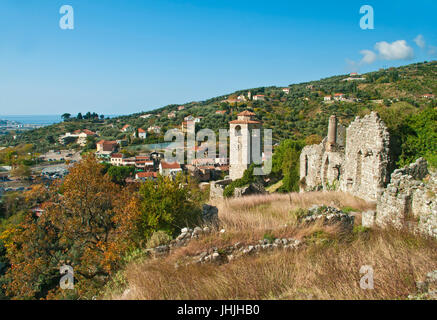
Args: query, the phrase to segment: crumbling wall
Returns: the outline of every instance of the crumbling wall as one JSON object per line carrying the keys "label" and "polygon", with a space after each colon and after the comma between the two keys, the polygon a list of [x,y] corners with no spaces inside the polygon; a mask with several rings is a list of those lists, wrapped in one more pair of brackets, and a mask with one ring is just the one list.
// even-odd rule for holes
{"label": "crumbling wall", "polygon": [[329,190],[333,191],[339,189],[339,183],[343,172],[344,152],[325,152],[322,158],[322,165],[320,169],[320,173],[323,190]]}
{"label": "crumbling wall", "polygon": [[343,173],[340,184],[340,190],[347,192],[369,201],[376,201],[389,181],[390,150],[389,148],[390,138],[387,128],[377,113],[374,112],[362,118],[357,117],[346,130],[346,135],[345,158],[343,166]]}
{"label": "crumbling wall", "polygon": [[224,191],[225,187],[231,183],[233,181],[230,179],[225,179],[227,180],[212,181],[210,185],[210,199],[220,199],[224,198]]}
{"label": "crumbling wall", "polygon": [[400,229],[405,227],[411,230],[432,236],[437,238],[437,173],[433,173],[429,174],[426,160],[420,158],[414,163],[402,169],[395,170],[391,176],[391,182],[378,200],[377,205],[377,212],[375,221],[377,225],[382,227],[391,226]]}
{"label": "crumbling wall", "polygon": [[320,174],[322,165],[322,158],[325,151],[324,144],[325,146],[326,138],[321,144],[315,145],[305,146],[302,151],[300,157],[300,171],[301,191],[306,191],[313,190],[321,186],[322,182],[322,179]]}

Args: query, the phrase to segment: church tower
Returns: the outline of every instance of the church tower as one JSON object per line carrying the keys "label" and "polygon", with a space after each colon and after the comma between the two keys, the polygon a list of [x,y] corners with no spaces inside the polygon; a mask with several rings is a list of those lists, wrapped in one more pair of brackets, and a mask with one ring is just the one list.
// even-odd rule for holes
{"label": "church tower", "polygon": [[230,178],[233,180],[239,179],[243,176],[244,172],[250,165],[253,161],[252,152],[252,129],[261,129],[261,122],[254,120],[255,113],[245,111],[237,115],[238,119],[230,122]]}

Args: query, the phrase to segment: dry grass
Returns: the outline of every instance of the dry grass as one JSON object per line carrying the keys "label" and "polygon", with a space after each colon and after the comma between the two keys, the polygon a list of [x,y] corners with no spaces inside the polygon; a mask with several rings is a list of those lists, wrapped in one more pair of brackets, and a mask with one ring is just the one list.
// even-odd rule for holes
{"label": "dry grass", "polygon": [[[426,273],[437,268],[437,245],[435,240],[419,238],[408,234],[396,232],[383,232],[376,230],[351,242],[332,242],[328,245],[314,244],[293,252],[278,251],[270,254],[242,258],[231,263],[219,266],[206,264],[175,268],[171,260],[152,260],[130,265],[126,271],[126,275],[130,290],[124,299],[404,299],[411,293],[415,293],[415,280],[421,280]],[[359,269],[364,265],[371,265],[374,269],[375,290],[364,290],[359,287],[360,276]]]}
{"label": "dry grass", "polygon": [[[415,292],[415,281],[421,279],[427,272],[437,269],[437,241],[416,236],[404,232],[374,230],[345,235],[339,233],[337,229],[317,225],[305,226],[297,224],[293,212],[299,208],[307,208],[314,204],[334,205],[340,208],[347,207],[362,211],[372,209],[373,205],[349,195],[335,192],[329,193],[316,192],[303,194],[255,196],[215,203],[219,208],[221,224],[227,231],[223,234],[215,232],[198,240],[191,241],[187,247],[181,248],[165,259],[146,260],[129,264],[124,273],[130,291],[122,299],[342,299],[402,299]],[[187,255],[192,256],[213,247],[223,248],[236,242],[251,243],[263,238],[266,232],[271,233],[276,237],[292,237],[307,240],[307,245],[295,251],[279,251],[241,258],[221,266],[208,264],[197,265],[175,268],[175,261],[182,261]],[[364,265],[371,265],[375,271],[375,290],[364,290],[359,287],[360,276],[359,269]],[[109,293],[109,298],[120,299],[120,295]]]}
{"label": "dry grass", "polygon": [[215,204],[219,209],[221,222],[224,228],[228,231],[234,231],[249,230],[253,231],[260,230],[272,230],[282,227],[286,224],[292,223],[293,217],[292,212],[300,208],[306,209],[314,205],[331,205],[339,208],[348,207],[356,209],[359,212],[374,209],[374,205],[345,193],[335,192],[310,192],[308,193],[276,194],[268,195],[258,195],[242,198],[233,199],[225,201],[219,201]]}
{"label": "dry grass", "polygon": [[[292,237],[300,239],[310,233],[315,226],[308,228],[303,228],[297,222],[294,213],[299,208],[308,208],[315,204],[320,205],[332,205],[341,208],[347,207],[356,209],[359,212],[374,209],[374,205],[365,201],[344,193],[334,192],[313,192],[309,193],[275,194],[269,195],[258,195],[222,201],[217,201],[213,204],[219,208],[220,227],[225,229],[227,233],[221,234],[213,234],[209,236],[203,237],[198,241],[193,241],[186,247],[176,251],[175,256],[180,257],[186,255],[194,255],[213,247],[223,247],[232,245],[238,242],[248,244],[263,238],[266,233],[272,233],[276,238],[285,237],[287,238]],[[356,220],[360,224],[360,214]]]}

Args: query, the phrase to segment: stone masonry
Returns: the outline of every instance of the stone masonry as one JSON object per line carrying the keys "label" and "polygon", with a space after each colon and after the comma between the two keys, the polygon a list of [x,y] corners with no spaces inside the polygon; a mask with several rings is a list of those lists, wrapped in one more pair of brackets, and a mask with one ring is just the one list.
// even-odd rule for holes
{"label": "stone masonry", "polygon": [[347,192],[369,201],[376,201],[389,181],[390,155],[389,145],[390,137],[387,128],[377,113],[373,112],[362,118],[357,117],[347,129],[337,123],[336,116],[331,116],[329,123],[328,136],[318,145],[306,146],[302,151],[300,158],[301,191],[322,190],[338,190]]}
{"label": "stone masonry", "polygon": [[433,173],[429,174],[426,160],[420,158],[414,163],[402,169],[395,170],[391,176],[391,182],[377,202],[377,210],[375,222],[378,226],[384,227],[389,225],[399,229],[405,227],[412,231],[426,234],[437,238],[437,173]]}

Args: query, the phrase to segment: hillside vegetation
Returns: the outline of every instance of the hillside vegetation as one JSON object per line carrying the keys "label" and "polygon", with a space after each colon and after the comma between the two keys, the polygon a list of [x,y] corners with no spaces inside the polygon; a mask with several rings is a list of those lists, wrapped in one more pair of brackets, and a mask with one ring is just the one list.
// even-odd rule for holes
{"label": "hillside vegetation", "polygon": [[[192,102],[181,105],[185,108],[178,112],[179,105],[170,105],[147,112],[143,112],[111,119],[83,119],[71,118],[66,122],[20,134],[14,140],[11,135],[1,136],[0,145],[16,145],[26,143],[33,144],[37,152],[64,147],[56,142],[58,136],[66,132],[86,128],[100,133],[102,139],[122,139],[127,135],[119,131],[124,124],[129,124],[134,128],[142,128],[146,129],[150,126],[162,126],[162,133],[157,135],[150,134],[145,142],[128,138],[130,144],[163,142],[163,134],[167,129],[179,127],[186,116],[203,117],[201,121],[196,125],[197,129],[208,128],[216,131],[221,128],[228,128],[228,122],[236,118],[237,113],[247,109],[254,111],[265,127],[273,129],[273,137],[276,142],[286,139],[303,139],[312,135],[325,136],[329,115],[336,114],[340,122],[347,125],[358,115],[363,115],[373,110],[378,110],[400,146],[408,144],[404,156],[399,152],[401,166],[410,162],[419,156],[425,156],[429,161],[434,163],[433,154],[437,153],[435,124],[437,100],[424,98],[423,95],[437,92],[437,61],[432,61],[376,71],[363,75],[366,81],[343,81],[349,75],[341,75],[310,82],[289,85],[290,92],[286,94],[278,87],[264,87],[242,90],[226,95],[199,102]],[[252,95],[265,94],[265,101],[253,101],[229,102],[241,95],[246,95],[250,91]],[[324,96],[344,93],[348,100],[324,103]],[[175,117],[170,119],[166,116],[171,112],[175,112]],[[144,119],[139,116],[150,113],[150,118]],[[215,113],[219,110],[225,111],[224,115]]]}

